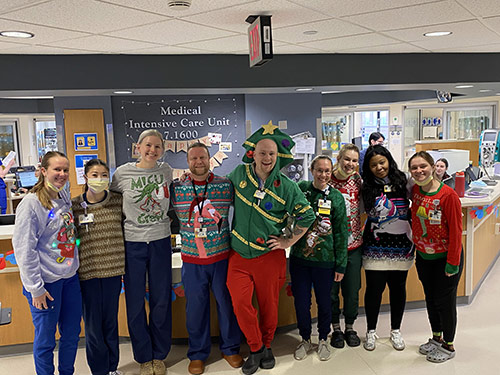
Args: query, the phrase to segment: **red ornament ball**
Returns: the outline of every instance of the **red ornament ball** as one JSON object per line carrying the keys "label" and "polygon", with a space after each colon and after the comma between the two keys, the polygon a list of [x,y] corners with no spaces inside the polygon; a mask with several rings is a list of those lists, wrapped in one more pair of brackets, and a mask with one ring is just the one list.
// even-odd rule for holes
{"label": "red ornament ball", "polygon": [[249,150],[246,152],[246,156],[251,159],[253,158],[254,154],[255,153],[251,150]]}

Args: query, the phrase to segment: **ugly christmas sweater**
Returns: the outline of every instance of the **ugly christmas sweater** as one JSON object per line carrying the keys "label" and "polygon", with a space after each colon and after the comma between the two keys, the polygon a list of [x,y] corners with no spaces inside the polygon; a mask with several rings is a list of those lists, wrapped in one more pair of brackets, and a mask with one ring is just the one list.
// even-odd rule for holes
{"label": "ugly christmas sweater", "polygon": [[[220,260],[228,258],[230,247],[230,237],[228,219],[229,209],[233,199],[233,187],[228,178],[217,176],[210,172],[207,181],[196,181],[188,178],[184,181],[173,181],[171,191],[171,198],[173,207],[180,223],[180,232],[182,239],[181,254],[183,262],[198,264],[211,264]],[[206,237],[196,237],[195,232],[197,228],[206,228]]]}
{"label": "ugly christmas sweater", "polygon": [[[462,211],[460,199],[454,190],[442,183],[436,192],[429,193],[425,193],[419,186],[415,185],[412,191],[412,218],[413,240],[418,251],[418,255],[425,259],[447,258],[446,273],[454,274],[458,272],[462,247]],[[429,214],[436,211],[441,211],[441,216],[440,221],[429,220]]]}
{"label": "ugly christmas sweater", "polygon": [[346,180],[340,180],[335,177],[333,173],[331,177],[330,184],[342,194],[345,200],[347,220],[347,226],[349,235],[348,240],[348,252],[355,249],[362,245],[363,241],[362,227],[361,222],[361,206],[360,193],[362,182],[361,176],[356,172],[348,177]]}
{"label": "ugly christmas sweater", "polygon": [[[300,181],[299,187],[310,203],[316,215],[316,219],[313,224],[306,233],[292,248],[291,255],[300,263],[306,266],[312,266],[324,268],[334,268],[336,272],[344,274],[347,263],[347,240],[348,236],[346,212],[346,208],[344,198],[340,192],[329,185],[324,192],[314,187],[312,181]],[[319,200],[329,200],[331,204],[330,214],[320,214],[321,210],[319,207]]]}
{"label": "ugly christmas sweater", "polygon": [[[315,221],[315,215],[309,203],[297,184],[281,173],[279,169],[275,167],[265,182],[263,189],[259,189],[259,181],[251,164],[242,164],[235,168],[228,176],[233,184],[235,193],[233,227],[231,239],[231,247],[244,258],[255,258],[270,251],[266,243],[270,239],[269,235],[280,236],[287,223],[286,222],[289,215],[295,219],[297,226],[307,228]],[[262,199],[257,198],[254,193],[258,190],[265,194]]]}

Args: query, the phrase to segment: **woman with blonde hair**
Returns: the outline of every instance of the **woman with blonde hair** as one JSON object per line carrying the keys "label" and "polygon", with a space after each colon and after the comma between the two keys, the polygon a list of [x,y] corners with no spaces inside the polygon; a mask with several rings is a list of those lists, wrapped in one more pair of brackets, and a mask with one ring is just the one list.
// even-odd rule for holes
{"label": "woman with blonde hair", "polygon": [[[137,147],[140,156],[139,160],[121,165],[114,173],[110,189],[123,194],[124,231],[126,262],[124,278],[128,326],[135,360],[141,364],[141,375],[165,375],[166,369],[163,361],[169,353],[171,345],[171,262],[170,221],[167,215],[169,207],[169,185],[172,180],[172,169],[169,164],[160,161],[164,153],[163,137],[157,130],[149,129],[140,134]],[[149,320],[145,310],[146,285],[146,276],[148,281],[149,291]]]}
{"label": "woman with blonde hair", "polygon": [[[329,184],[336,189],[343,195],[345,202],[348,227],[348,258],[344,278],[339,282],[333,282],[331,295],[332,305],[332,325],[334,330],[331,339],[331,346],[338,348],[344,348],[344,340],[348,346],[355,347],[360,345],[360,339],[353,327],[358,314],[359,302],[359,292],[361,285],[361,273],[363,236],[360,216],[362,209],[360,194],[362,183],[361,177],[357,170],[360,153],[358,147],[353,144],[344,144],[337,155],[337,162],[334,166],[332,176]],[[343,333],[340,326],[340,302],[339,293],[342,289],[343,303],[343,313],[345,321],[345,330]]]}
{"label": "woman with blonde hair", "polygon": [[58,369],[60,375],[70,375],[74,373],[74,365],[79,339],[82,304],[79,281],[76,272],[79,265],[74,222],[69,195],[64,188],[69,177],[69,161],[63,153],[52,151],[45,154],[42,159],[39,180],[29,193],[23,198],[16,211],[16,222],[12,241],[23,287],[23,292],[29,303],[35,331],[33,350],[36,374],[41,375],[53,375],[55,371],[53,360],[53,352],[56,344],[55,335],[57,327],[61,335],[58,353]]}

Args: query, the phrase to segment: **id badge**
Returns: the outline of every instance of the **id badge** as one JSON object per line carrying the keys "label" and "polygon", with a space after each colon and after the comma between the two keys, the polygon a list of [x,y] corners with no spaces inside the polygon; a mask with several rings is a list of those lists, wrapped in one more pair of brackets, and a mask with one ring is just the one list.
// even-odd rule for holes
{"label": "id badge", "polygon": [[198,217],[197,221],[200,223],[203,223],[203,217]]}
{"label": "id badge", "polygon": [[206,238],[207,236],[207,228],[195,228],[195,237],[198,238]]}
{"label": "id badge", "polygon": [[266,193],[265,192],[260,190],[256,190],[254,194],[254,197],[258,199],[262,199],[261,200],[265,197]]}
{"label": "id badge", "polygon": [[327,209],[331,209],[331,201],[329,200],[324,200],[320,199],[319,201],[318,199],[318,207],[321,208]]}
{"label": "id badge", "polygon": [[79,215],[79,225],[89,224],[94,223],[94,216],[92,213],[88,213],[90,214],[84,215],[85,214]]}
{"label": "id badge", "polygon": [[384,185],[384,191],[385,193],[390,192],[392,192],[392,188],[391,185]]}
{"label": "id badge", "polygon": [[433,210],[429,212],[429,220],[430,224],[434,225],[438,225],[441,224],[441,211],[435,210]]}

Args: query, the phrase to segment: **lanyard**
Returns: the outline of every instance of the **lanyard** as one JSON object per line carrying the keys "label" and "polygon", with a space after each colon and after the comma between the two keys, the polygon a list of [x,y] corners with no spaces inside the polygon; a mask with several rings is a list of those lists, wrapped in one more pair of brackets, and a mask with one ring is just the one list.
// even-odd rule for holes
{"label": "lanyard", "polygon": [[200,216],[202,216],[202,213],[205,201],[207,196],[206,197],[209,181],[208,183],[208,178],[207,178],[204,191],[202,196],[200,197],[204,199],[201,202],[201,207],[198,198],[198,193],[197,193],[195,185],[193,181],[191,181],[192,183],[193,188],[196,198],[195,196],[195,200],[197,207],[198,207]]}

